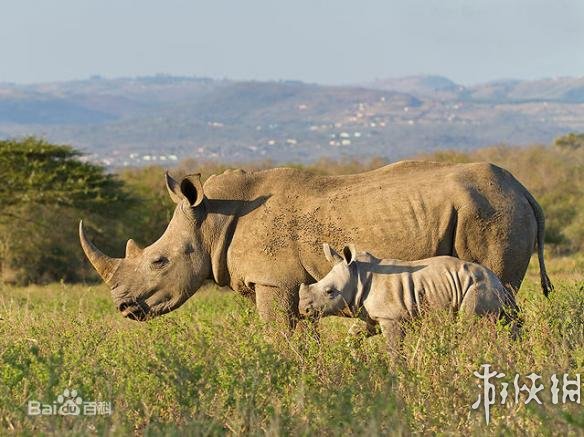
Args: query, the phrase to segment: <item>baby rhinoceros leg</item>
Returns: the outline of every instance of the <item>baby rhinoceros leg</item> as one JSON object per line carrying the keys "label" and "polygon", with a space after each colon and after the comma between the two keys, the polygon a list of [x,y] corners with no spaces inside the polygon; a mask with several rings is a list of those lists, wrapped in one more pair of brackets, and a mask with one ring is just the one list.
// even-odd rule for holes
{"label": "baby rhinoceros leg", "polygon": [[355,337],[362,337],[367,338],[376,335],[380,333],[378,325],[370,322],[355,321],[348,331],[348,335]]}
{"label": "baby rhinoceros leg", "polygon": [[482,316],[491,315],[496,316],[502,320],[511,327],[511,335],[513,339],[518,339],[520,334],[521,320],[518,307],[513,293],[502,285],[499,281],[493,283],[489,282],[477,282],[471,285],[467,291],[461,303],[460,310],[461,314]]}
{"label": "baby rhinoceros leg", "polygon": [[350,347],[354,349],[358,348],[362,345],[364,340],[368,338],[376,335],[381,333],[380,327],[378,324],[370,322],[364,322],[360,320],[356,320],[352,325],[348,331],[348,335],[346,339],[346,344]]}
{"label": "baby rhinoceros leg", "polygon": [[405,334],[404,327],[400,320],[384,319],[379,321],[382,333],[386,339],[388,352],[392,357],[397,358],[402,357],[403,347],[403,342]]}

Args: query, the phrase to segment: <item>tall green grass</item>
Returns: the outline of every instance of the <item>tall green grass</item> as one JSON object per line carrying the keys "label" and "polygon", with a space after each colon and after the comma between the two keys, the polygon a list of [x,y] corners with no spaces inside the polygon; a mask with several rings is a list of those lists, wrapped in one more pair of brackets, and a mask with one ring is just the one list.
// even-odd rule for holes
{"label": "tall green grass", "polygon": [[[405,362],[394,364],[385,354],[383,339],[379,335],[360,343],[346,336],[351,320],[330,318],[323,321],[320,344],[308,329],[299,329],[291,338],[264,329],[251,302],[233,293],[208,285],[178,311],[146,323],[125,320],[115,311],[105,286],[74,286],[57,284],[20,288],[0,287],[0,430],[32,434],[88,434],[206,435],[229,434],[307,435],[440,433],[469,435],[502,434],[584,434],[584,406],[573,404],[551,404],[549,376],[553,373],[584,373],[584,256],[550,260],[549,268],[557,289],[549,300],[544,299],[538,285],[536,263],[532,263],[527,280],[518,295],[525,319],[523,338],[512,342],[505,328],[485,319],[466,326],[443,314],[432,314],[411,326],[405,340]],[[483,411],[470,409],[481,392],[474,374],[482,363],[491,363],[494,369],[506,373],[505,381],[534,372],[543,376],[542,404],[493,406],[491,424],[486,428]],[[27,401],[38,400],[51,404],[65,388],[76,389],[84,400],[111,401],[112,415],[88,416],[27,416]]]}

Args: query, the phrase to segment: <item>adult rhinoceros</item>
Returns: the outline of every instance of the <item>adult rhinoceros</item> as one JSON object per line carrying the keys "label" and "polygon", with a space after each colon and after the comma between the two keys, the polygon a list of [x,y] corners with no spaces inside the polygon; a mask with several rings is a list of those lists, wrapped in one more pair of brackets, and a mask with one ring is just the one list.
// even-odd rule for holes
{"label": "adult rhinoceros", "polygon": [[330,270],[320,253],[324,241],[337,246],[355,243],[380,257],[414,260],[440,255],[450,255],[481,264],[492,270],[508,287],[519,289],[532,253],[537,245],[542,286],[545,295],[552,289],[543,260],[544,219],[541,208],[526,189],[507,171],[487,163],[457,164],[411,161],[403,161],[371,171],[355,175],[319,176],[295,169],[282,168],[253,172],[235,170],[212,176],[202,185],[200,175],[187,176],[179,183],[166,174],[166,183],[171,198],[177,205],[165,233],[150,246],[140,249],[131,239],[127,242],[125,258],[118,259],[106,256],[88,240],[80,223],[80,240],[87,257],[111,289],[115,304],[125,317],[142,320],[175,310],[192,296],[207,278],[254,298],[260,315],[265,320],[271,320],[283,314],[293,327],[297,314],[299,284],[320,280]]}

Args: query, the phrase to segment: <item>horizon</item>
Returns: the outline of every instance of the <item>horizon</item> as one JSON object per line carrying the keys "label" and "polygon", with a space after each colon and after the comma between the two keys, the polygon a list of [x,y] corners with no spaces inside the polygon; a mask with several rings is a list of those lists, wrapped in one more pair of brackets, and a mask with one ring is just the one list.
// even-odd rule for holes
{"label": "horizon", "polygon": [[432,77],[446,79],[454,83],[468,88],[485,84],[505,82],[534,82],[541,81],[571,79],[575,80],[584,79],[584,74],[580,75],[563,75],[535,77],[530,79],[525,79],[513,77],[497,77],[493,79],[472,83],[467,83],[459,82],[447,76],[433,73],[427,73],[411,74],[400,76],[377,77],[366,81],[333,84],[329,83],[315,82],[306,81],[292,78],[267,78],[263,79],[243,78],[221,77],[213,77],[194,74],[190,75],[186,74],[174,74],[159,72],[160,73],[131,75],[111,76],[96,74],[92,74],[88,76],[68,79],[28,82],[0,81],[0,85],[31,86],[49,84],[57,84],[73,82],[86,82],[94,80],[114,81],[119,80],[133,80],[157,78],[222,81],[239,82],[275,83],[284,82],[297,82],[309,85],[314,85],[335,87],[340,86],[356,86],[358,87],[374,83],[378,81],[407,79],[410,78],[428,78]]}
{"label": "horizon", "polygon": [[220,1],[211,4],[199,1],[170,0],[163,5],[151,0],[141,2],[105,0],[97,4],[80,3],[73,0],[56,0],[50,4],[36,3],[29,0],[9,5],[5,12],[6,21],[0,30],[0,50],[3,54],[3,68],[0,72],[0,83],[24,84],[64,82],[97,76],[108,78],[151,76],[160,74],[230,79],[236,81],[279,81],[294,80],[325,85],[359,84],[381,79],[423,75],[442,76],[464,86],[503,80],[533,80],[558,77],[581,77],[584,73],[584,58],[579,56],[584,39],[584,4],[577,0],[560,0],[551,7],[543,0],[478,0],[469,5],[461,0],[436,1],[370,0],[358,5],[346,0],[335,2],[301,0],[292,4],[273,4],[264,0],[251,0],[243,4]]}

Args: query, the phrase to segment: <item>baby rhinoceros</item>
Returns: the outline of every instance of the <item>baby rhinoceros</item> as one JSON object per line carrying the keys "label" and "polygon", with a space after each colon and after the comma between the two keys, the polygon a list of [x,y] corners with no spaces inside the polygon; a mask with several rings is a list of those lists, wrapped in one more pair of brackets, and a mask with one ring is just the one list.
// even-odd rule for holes
{"label": "baby rhinoceros", "polygon": [[450,309],[454,312],[475,315],[494,315],[513,322],[514,335],[518,327],[516,316],[518,309],[513,294],[506,288],[492,271],[478,264],[464,261],[451,256],[441,256],[415,261],[405,261],[390,259],[379,259],[366,252],[357,253],[353,245],[344,246],[341,256],[325,242],[323,247],[326,258],[333,266],[331,271],[319,281],[310,285],[302,284],[300,288],[299,313],[312,318],[332,315],[358,317],[367,322],[369,333],[373,333],[378,323],[387,341],[390,352],[399,352],[404,334],[403,322],[418,317],[424,309]]}

